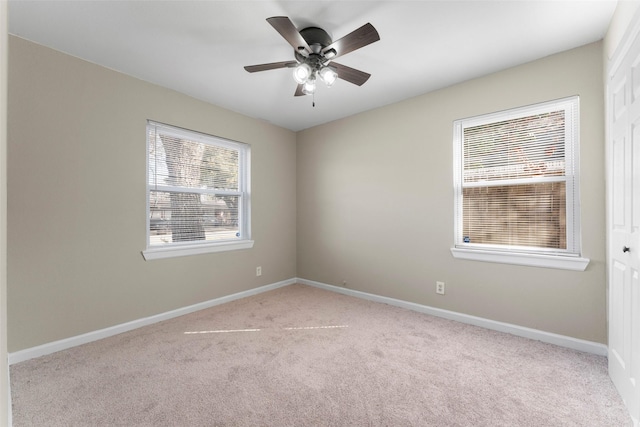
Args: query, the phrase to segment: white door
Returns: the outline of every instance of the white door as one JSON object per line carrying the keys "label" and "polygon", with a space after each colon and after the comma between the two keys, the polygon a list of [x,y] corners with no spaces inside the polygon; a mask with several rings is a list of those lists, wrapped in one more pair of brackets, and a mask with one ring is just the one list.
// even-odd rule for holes
{"label": "white door", "polygon": [[[634,425],[639,425],[640,415],[640,37],[638,31],[632,31],[621,45],[621,49],[609,64],[607,88],[607,122],[609,135],[607,148],[608,168],[608,255],[609,275],[608,279],[609,319],[609,373],[634,420]],[[637,30],[638,25],[631,25]]]}

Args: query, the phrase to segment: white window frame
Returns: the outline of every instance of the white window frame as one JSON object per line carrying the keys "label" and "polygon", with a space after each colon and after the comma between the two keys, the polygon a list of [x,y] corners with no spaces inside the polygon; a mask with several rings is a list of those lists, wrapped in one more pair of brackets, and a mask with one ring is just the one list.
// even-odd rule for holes
{"label": "white window frame", "polygon": [[[459,259],[571,270],[584,271],[590,260],[581,256],[579,180],[579,96],[561,99],[454,121],[453,143],[454,165],[454,245],[451,249],[452,256]],[[522,246],[493,245],[464,242],[463,235],[463,192],[464,132],[466,128],[560,110],[565,109],[565,166],[566,192],[566,220],[567,250],[520,247]]]}
{"label": "white window frame", "polygon": [[[148,120],[146,130],[146,248],[142,253],[145,260],[150,260],[202,254],[245,249],[252,248],[254,243],[251,239],[250,198],[250,145],[161,123]],[[240,198],[238,213],[238,227],[240,234],[239,239],[233,240],[193,242],[180,242],[168,244],[164,246],[150,246],[150,192],[155,190],[168,191],[185,191],[170,186],[162,185],[151,185],[149,174],[149,130],[153,127],[160,129],[166,134],[196,142],[238,150],[239,156],[238,191],[215,191],[215,194],[236,195]],[[212,192],[207,190],[201,190],[205,192]]]}

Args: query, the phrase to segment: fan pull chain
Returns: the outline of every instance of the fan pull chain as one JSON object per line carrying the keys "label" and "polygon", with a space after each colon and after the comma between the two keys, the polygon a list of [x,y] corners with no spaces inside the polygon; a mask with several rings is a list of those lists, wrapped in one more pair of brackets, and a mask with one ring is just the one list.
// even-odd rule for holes
{"label": "fan pull chain", "polygon": [[312,96],[312,107],[316,108],[315,107],[315,93],[313,93]]}

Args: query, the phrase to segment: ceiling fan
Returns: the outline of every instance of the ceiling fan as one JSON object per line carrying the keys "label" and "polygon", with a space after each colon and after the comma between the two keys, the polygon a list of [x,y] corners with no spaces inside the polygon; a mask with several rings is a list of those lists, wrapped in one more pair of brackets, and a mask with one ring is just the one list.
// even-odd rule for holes
{"label": "ceiling fan", "polygon": [[282,16],[268,18],[266,19],[282,37],[293,47],[295,60],[247,66],[243,68],[250,73],[282,68],[293,68],[294,79],[298,84],[294,96],[301,96],[315,93],[317,78],[321,79],[329,87],[339,78],[360,86],[366,82],[371,75],[365,72],[334,62],[334,59],[380,40],[379,34],[369,22],[336,41],[332,41],[326,30],[316,27],[308,27],[298,31],[289,18]]}

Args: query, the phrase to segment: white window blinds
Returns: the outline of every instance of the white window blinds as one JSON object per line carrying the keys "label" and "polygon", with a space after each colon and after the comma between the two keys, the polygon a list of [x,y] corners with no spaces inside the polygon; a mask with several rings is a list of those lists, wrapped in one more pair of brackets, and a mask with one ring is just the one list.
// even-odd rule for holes
{"label": "white window blinds", "polygon": [[454,181],[456,192],[456,247],[567,254],[579,254],[579,214],[577,168],[578,138],[578,97],[566,99],[458,121],[454,122],[454,139],[456,170]]}
{"label": "white window blinds", "polygon": [[148,247],[158,247],[185,244],[201,244],[248,239],[248,194],[247,187],[248,145],[149,121],[147,128],[148,164]]}

